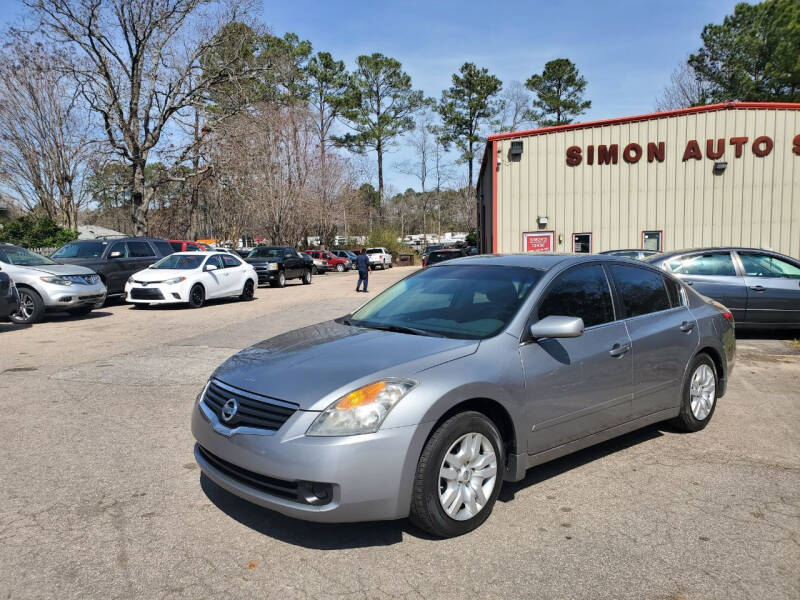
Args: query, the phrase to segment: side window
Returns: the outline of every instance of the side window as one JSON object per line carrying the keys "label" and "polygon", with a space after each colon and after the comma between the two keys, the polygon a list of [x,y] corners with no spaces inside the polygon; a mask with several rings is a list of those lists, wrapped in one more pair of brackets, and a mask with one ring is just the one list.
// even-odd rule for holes
{"label": "side window", "polygon": [[172,251],[170,252],[181,252],[182,250],[182,243],[180,242],[169,242],[170,247],[171,245]]}
{"label": "side window", "polygon": [[154,251],[148,243],[144,241],[128,241],[129,256],[136,258],[146,258],[155,256]]}
{"label": "side window", "polygon": [[162,241],[154,241],[153,244],[160,253],[164,256],[166,256],[180,250],[174,250],[174,244]]}
{"label": "side window", "polygon": [[664,280],[671,308],[683,306],[683,296],[680,288],[680,284],[668,277],[664,277]]}
{"label": "side window", "polygon": [[195,244],[187,243],[186,246],[187,251],[200,251],[201,249],[200,247]]}
{"label": "side window", "polygon": [[703,276],[736,276],[736,273],[730,252],[718,252],[716,253],[706,253],[698,255],[687,256],[669,261],[667,265],[671,272],[681,274]]}
{"label": "side window", "polygon": [[739,253],[746,275],[750,277],[789,278],[800,278],[800,268],[786,261],[770,255],[753,253],[743,253]]}
{"label": "side window", "polygon": [[641,268],[621,265],[612,265],[611,268],[624,304],[626,318],[647,314],[669,309],[671,305],[664,282],[664,278],[660,273]]}
{"label": "side window", "polygon": [[119,257],[125,258],[129,257],[129,253],[128,246],[125,242],[117,242],[112,245],[109,250],[108,255],[110,258],[113,253],[118,252],[120,253]]}
{"label": "side window", "polygon": [[219,255],[214,255],[208,258],[205,266],[213,265],[214,266],[218,268],[216,269],[220,269],[224,268],[221,259]]}
{"label": "side window", "polygon": [[581,317],[586,328],[615,320],[610,290],[604,271],[599,265],[573,268],[560,276],[547,292],[538,310],[538,319],[553,315]]}
{"label": "side window", "polygon": [[240,266],[241,262],[237,259],[232,256],[226,254],[221,256],[223,264],[224,264],[225,268],[232,268]]}

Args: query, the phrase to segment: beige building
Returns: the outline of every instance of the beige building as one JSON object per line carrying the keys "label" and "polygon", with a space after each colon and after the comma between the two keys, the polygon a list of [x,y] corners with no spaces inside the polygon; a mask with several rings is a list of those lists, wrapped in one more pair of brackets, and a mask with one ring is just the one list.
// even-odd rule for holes
{"label": "beige building", "polygon": [[615,119],[493,135],[488,139],[478,182],[479,237],[482,251],[507,253],[532,251],[589,252],[631,248],[650,248],[665,251],[685,248],[728,245],[769,248],[796,257],[800,257],[800,104],[776,103],[728,103]]}

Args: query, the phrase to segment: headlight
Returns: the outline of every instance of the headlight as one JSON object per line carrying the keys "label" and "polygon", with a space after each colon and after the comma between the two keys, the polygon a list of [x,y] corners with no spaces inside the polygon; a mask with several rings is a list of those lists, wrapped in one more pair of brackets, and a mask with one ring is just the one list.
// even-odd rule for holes
{"label": "headlight", "polygon": [[69,280],[56,276],[44,276],[39,279],[45,282],[57,285],[65,286],[69,286],[73,285],[73,282]]}
{"label": "headlight", "polygon": [[177,284],[186,280],[186,277],[176,277],[162,282],[163,284],[170,285]]}
{"label": "headlight", "polygon": [[393,407],[412,389],[417,385],[416,381],[404,379],[388,379],[369,384],[351,392],[337,400],[317,417],[307,431],[308,436],[342,436],[376,432]]}
{"label": "headlight", "polygon": [[274,271],[278,270],[278,263],[273,262],[269,262],[271,263],[268,263],[268,270],[270,271]]}

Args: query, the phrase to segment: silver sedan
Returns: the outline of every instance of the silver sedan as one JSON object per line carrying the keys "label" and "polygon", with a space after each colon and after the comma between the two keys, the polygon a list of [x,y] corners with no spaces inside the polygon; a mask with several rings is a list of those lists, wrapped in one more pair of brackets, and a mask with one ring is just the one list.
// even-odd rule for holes
{"label": "silver sedan", "polygon": [[438,536],[456,536],[474,529],[488,518],[504,481],[521,481],[528,468],[647,425],[668,420],[682,430],[699,431],[709,423],[736,359],[732,314],[721,304],[701,297],[670,274],[632,259],[597,256],[520,255],[467,257],[441,263],[404,279],[346,317],[283,334],[242,351],[219,366],[199,395],[192,415],[196,459],[206,476],[227,490],[254,503],[297,518],[331,522],[409,518],[420,527]]}

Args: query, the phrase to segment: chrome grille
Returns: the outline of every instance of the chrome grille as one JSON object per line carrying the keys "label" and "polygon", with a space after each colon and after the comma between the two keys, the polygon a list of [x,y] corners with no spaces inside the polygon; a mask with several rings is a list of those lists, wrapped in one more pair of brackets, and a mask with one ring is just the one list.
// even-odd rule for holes
{"label": "chrome grille", "polygon": [[[203,399],[207,407],[213,411],[222,424],[232,428],[239,427],[248,427],[276,431],[299,409],[297,405],[277,400],[235,388],[213,378],[207,386]],[[225,420],[222,415],[222,408],[229,399],[234,399],[238,405],[237,413],[229,420]]]}
{"label": "chrome grille", "polygon": [[95,274],[90,275],[69,275],[61,276],[61,278],[72,282],[78,284],[92,285],[96,284],[100,282],[100,277]]}

